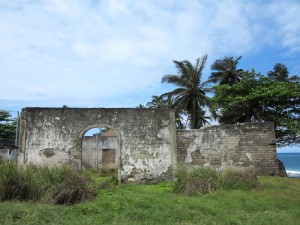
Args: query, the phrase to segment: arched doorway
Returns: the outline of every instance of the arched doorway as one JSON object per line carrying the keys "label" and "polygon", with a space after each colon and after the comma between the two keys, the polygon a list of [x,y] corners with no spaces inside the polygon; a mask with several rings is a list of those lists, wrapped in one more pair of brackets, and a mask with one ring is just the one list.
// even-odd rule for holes
{"label": "arched doorway", "polygon": [[120,157],[121,139],[118,131],[113,127],[109,125],[103,124],[97,124],[86,127],[80,134],[81,144],[81,169],[88,169],[99,170],[103,174],[108,174],[117,176],[119,183],[120,181]]}

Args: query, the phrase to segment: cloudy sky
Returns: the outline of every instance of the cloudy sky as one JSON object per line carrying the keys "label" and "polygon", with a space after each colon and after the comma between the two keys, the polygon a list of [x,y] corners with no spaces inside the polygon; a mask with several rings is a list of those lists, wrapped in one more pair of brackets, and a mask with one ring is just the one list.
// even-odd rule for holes
{"label": "cloudy sky", "polygon": [[291,74],[300,74],[300,1],[287,0],[277,1],[251,1],[157,0],[0,0],[0,76],[1,80],[0,109],[19,110],[25,106],[58,107],[65,105],[72,107],[132,107],[149,102],[152,95],[158,95],[170,90],[171,87],[160,83],[162,75],[176,72],[172,59],[180,60],[187,59],[193,62],[200,56],[208,53],[208,59],[202,80],[207,80],[212,62],[225,56],[242,56],[239,66],[244,69],[252,69],[265,74],[278,62],[286,63]]}
{"label": "cloudy sky", "polygon": [[187,59],[193,62],[199,57],[208,54],[208,60],[203,76],[204,82],[210,73],[210,65],[217,59],[227,56],[242,56],[239,66],[244,69],[252,69],[265,74],[278,62],[288,65],[291,75],[300,73],[300,1],[294,0],[227,1],[215,0],[66,0],[0,0],[0,76],[1,80],[0,109],[16,111],[28,106],[59,107],[66,105],[70,107],[132,107],[149,102],[152,95],[159,95],[173,88],[160,83],[163,74],[176,73],[172,60],[182,60]]}

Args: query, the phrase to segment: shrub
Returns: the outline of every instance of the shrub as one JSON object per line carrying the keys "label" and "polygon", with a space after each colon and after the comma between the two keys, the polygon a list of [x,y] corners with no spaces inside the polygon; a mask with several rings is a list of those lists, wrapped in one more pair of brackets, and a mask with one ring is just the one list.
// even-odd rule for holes
{"label": "shrub", "polygon": [[255,171],[247,169],[242,170],[232,169],[227,170],[222,173],[218,173],[213,169],[208,167],[204,167],[188,172],[182,168],[177,171],[176,176],[176,180],[173,187],[174,192],[183,194],[187,195],[195,193],[208,193],[221,188],[228,190],[237,189],[246,190],[259,187],[259,182]]}
{"label": "shrub", "polygon": [[189,173],[186,171],[182,169],[179,170],[176,175],[176,180],[174,184],[174,188],[173,190],[177,193],[181,193],[187,195],[195,193],[208,193],[214,190],[218,187],[218,177],[217,173],[214,169],[206,167],[202,168],[200,168],[192,171]]}
{"label": "shrub", "polygon": [[75,204],[88,199],[92,199],[96,197],[97,193],[93,183],[91,179],[90,178],[81,176],[82,175],[72,169],[67,167],[63,167],[63,172],[61,175],[61,182],[56,185],[52,196],[55,203],[58,204],[64,204],[66,205]]}
{"label": "shrub", "polygon": [[7,161],[0,165],[0,201],[16,199],[22,201],[38,201],[40,200],[53,201],[58,204],[74,204],[84,200],[93,198],[97,195],[96,190],[91,179],[82,176],[76,171],[69,167],[65,166],[49,168],[47,167],[42,167],[32,164],[24,166],[17,165],[17,163],[12,161]]}
{"label": "shrub", "polygon": [[183,168],[179,168],[176,173],[175,176],[175,180],[173,188],[173,191],[176,193],[183,193],[185,191],[188,178],[188,172]]}
{"label": "shrub", "polygon": [[259,187],[259,183],[256,172],[253,170],[243,170],[229,169],[222,174],[221,179],[221,186],[225,189],[229,190],[236,189],[240,189],[245,190],[253,188],[257,188]]}

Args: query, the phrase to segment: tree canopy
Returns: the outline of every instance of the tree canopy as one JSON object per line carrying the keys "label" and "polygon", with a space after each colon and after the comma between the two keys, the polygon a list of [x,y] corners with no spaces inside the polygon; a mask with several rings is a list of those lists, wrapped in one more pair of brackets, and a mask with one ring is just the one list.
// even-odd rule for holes
{"label": "tree canopy", "polygon": [[[154,108],[173,108],[175,111],[177,128],[183,128],[182,117],[186,118],[189,124],[188,128],[197,129],[207,124],[212,117],[222,124],[231,124],[247,122],[270,122],[274,123],[276,141],[279,146],[290,145],[300,145],[300,79],[298,75],[290,76],[287,67],[281,63],[276,63],[266,76],[253,71],[246,71],[237,68],[241,56],[235,58],[231,56],[227,56],[214,62],[211,67],[212,72],[207,81],[201,82],[202,74],[207,58],[207,54],[197,60],[195,66],[189,60],[179,61],[173,61],[178,70],[178,74],[164,75],[161,82],[173,84],[176,88],[171,91],[158,96],[152,96],[152,101],[147,103],[147,107]],[[214,97],[210,98],[205,93],[211,89]],[[206,85],[212,83],[217,84],[211,88],[206,88]],[[209,109],[210,113],[206,113]]]}
{"label": "tree canopy", "polygon": [[294,76],[289,77],[289,72],[286,66],[287,65],[285,65],[281,63],[277,63],[276,65],[275,63],[273,70],[269,71],[268,74],[269,78],[270,78],[277,81],[284,82],[299,82],[299,77],[296,75],[292,75]]}
{"label": "tree canopy", "polygon": [[240,82],[232,86],[230,85],[221,85],[215,86],[215,95],[213,99],[213,107],[216,113],[215,116],[219,119],[219,123],[255,122],[274,122],[276,141],[279,146],[294,144],[300,144],[300,86],[298,83],[290,82],[281,82],[256,73],[253,71],[243,73],[243,77]]}
{"label": "tree canopy", "polygon": [[234,59],[232,56],[227,56],[222,59],[219,59],[214,62],[211,66],[211,70],[213,71],[210,76],[208,82],[210,82],[222,84],[227,84],[231,85],[235,84],[239,82],[242,76],[242,69],[237,69],[237,64],[238,66],[239,61],[242,57],[240,56]]}
{"label": "tree canopy", "polygon": [[13,141],[15,137],[16,121],[16,119],[12,119],[11,115],[8,111],[2,110],[0,110],[0,141]]}

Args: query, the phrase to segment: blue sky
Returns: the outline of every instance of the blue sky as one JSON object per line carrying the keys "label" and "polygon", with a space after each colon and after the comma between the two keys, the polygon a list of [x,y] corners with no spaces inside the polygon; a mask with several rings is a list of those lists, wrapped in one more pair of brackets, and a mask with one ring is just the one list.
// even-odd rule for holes
{"label": "blue sky", "polygon": [[265,74],[278,62],[285,63],[288,67],[291,75],[300,74],[300,1],[294,0],[263,1],[165,0],[19,0],[0,0],[0,75],[1,81],[0,108],[15,111],[25,107],[60,107],[64,105],[72,107],[132,107],[149,102],[152,95],[159,95],[170,90],[171,87],[160,83],[162,75],[176,72],[172,60],[180,60],[187,59],[193,62],[200,56],[208,54],[207,65],[203,75],[204,82],[210,73],[210,66],[215,60],[229,55],[242,57],[239,66],[244,69],[252,69]]}

